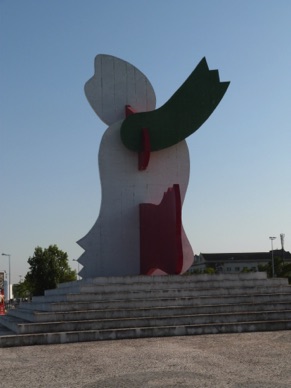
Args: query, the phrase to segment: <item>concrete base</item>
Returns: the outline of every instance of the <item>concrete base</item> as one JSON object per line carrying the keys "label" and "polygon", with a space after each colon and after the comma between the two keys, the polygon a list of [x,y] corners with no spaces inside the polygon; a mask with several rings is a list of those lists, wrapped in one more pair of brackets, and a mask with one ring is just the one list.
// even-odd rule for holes
{"label": "concrete base", "polygon": [[286,279],[267,279],[265,273],[251,273],[249,274],[225,275],[158,276],[138,276],[103,278],[96,278],[62,284],[56,289],[46,291],[44,297],[34,297],[31,303],[21,303],[18,308],[9,310],[8,314],[0,318],[0,324],[11,331],[0,332],[0,347],[45,344],[80,342],[114,339],[155,337],[263,331],[286,330],[291,329],[291,289]]}

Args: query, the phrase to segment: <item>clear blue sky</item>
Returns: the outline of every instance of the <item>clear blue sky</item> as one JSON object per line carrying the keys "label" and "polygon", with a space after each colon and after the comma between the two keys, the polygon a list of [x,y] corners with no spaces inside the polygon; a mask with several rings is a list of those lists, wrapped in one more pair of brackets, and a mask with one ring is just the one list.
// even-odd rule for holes
{"label": "clear blue sky", "polygon": [[[210,118],[188,141],[191,158],[191,177],[184,207],[184,225],[195,252],[224,252],[267,251],[271,249],[269,236],[277,236],[273,246],[280,249],[279,233],[285,233],[285,249],[291,251],[291,181],[290,177],[291,157],[291,22],[291,2],[287,0],[134,0],[75,0],[0,0],[0,66],[1,186],[0,251],[11,254],[12,282],[19,282],[19,275],[25,275],[28,269],[27,259],[32,255],[36,246],[47,247],[53,243],[68,253],[71,266],[77,268],[76,260],[83,252],[75,242],[87,233],[97,219],[100,202],[100,186],[98,173],[97,156],[100,140],[106,128],[90,107],[83,92],[84,83],[93,75],[93,59],[98,53],[110,54],[128,61],[145,73],[155,89],[158,107],[164,103],[188,76],[204,55],[211,69],[219,68],[221,81],[231,81],[231,85],[221,103]],[[0,269],[8,269],[8,259],[0,255]]]}

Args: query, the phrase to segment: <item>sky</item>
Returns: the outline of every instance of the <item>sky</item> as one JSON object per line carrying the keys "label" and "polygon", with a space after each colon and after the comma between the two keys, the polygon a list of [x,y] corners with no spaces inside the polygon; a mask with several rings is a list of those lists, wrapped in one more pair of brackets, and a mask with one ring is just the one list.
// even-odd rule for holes
{"label": "sky", "polygon": [[[291,72],[291,2],[286,0],[76,0],[0,0],[0,153],[1,173],[0,253],[11,254],[11,279],[14,284],[30,269],[27,262],[37,246],[46,248],[53,243],[68,254],[71,267],[77,270],[77,260],[84,251],[75,243],[89,231],[97,219],[100,205],[100,187],[97,156],[101,138],[107,127],[92,110],[84,94],[84,84],[94,73],[94,59],[97,54],[109,54],[130,62],[147,76],[155,90],[158,107],[164,104],[191,73],[205,55],[210,69],[219,69],[220,79],[231,83],[222,101],[204,125],[187,140],[191,161],[190,181],[183,208],[183,225],[195,253],[244,252],[270,251],[271,247],[270,236],[277,237],[273,247],[281,249],[280,234],[285,234],[285,250],[291,250],[291,181],[290,176],[291,152]],[[8,270],[8,258],[0,255],[0,270]]]}

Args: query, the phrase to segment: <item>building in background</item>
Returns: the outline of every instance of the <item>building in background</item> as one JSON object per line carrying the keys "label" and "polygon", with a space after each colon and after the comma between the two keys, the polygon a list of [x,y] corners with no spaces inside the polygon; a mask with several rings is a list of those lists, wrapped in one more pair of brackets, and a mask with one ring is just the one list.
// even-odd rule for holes
{"label": "building in background", "polygon": [[[244,271],[258,271],[258,267],[261,265],[267,265],[272,259],[272,251],[268,252],[261,252],[239,253],[200,253],[200,255],[195,255],[193,264],[188,272],[192,273],[197,272],[202,272],[209,267],[214,268],[216,272],[225,273],[238,273]],[[282,259],[285,263],[291,263],[291,253],[282,249],[280,250],[274,250],[273,253],[275,258],[278,257]]]}

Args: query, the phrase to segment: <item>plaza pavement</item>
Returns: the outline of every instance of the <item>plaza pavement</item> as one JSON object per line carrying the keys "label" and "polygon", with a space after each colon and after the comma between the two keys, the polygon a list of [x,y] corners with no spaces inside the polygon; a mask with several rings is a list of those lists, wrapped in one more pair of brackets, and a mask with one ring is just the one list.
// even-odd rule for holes
{"label": "plaza pavement", "polygon": [[0,386],[5,388],[18,387],[71,388],[75,387],[90,388],[96,387],[105,388],[166,387],[237,388],[291,388],[291,331],[275,332],[207,335],[197,336],[158,338],[94,342],[59,345],[48,345],[28,347],[0,348],[1,365]]}

